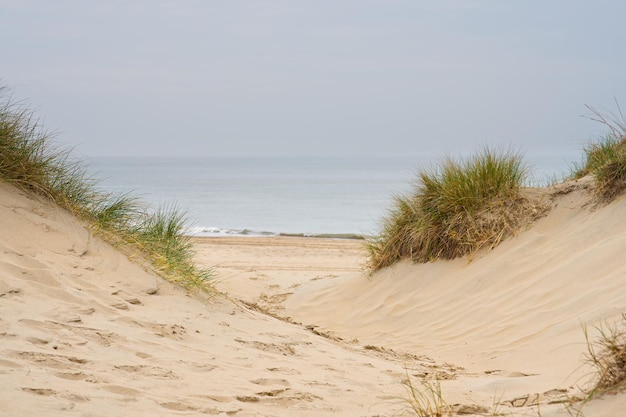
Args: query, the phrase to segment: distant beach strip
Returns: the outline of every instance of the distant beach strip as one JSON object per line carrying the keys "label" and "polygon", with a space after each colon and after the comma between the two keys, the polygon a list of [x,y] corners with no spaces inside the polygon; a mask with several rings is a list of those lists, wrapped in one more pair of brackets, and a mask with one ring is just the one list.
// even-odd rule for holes
{"label": "distant beach strip", "polygon": [[304,233],[287,233],[264,231],[257,231],[246,229],[241,230],[225,229],[214,227],[191,227],[186,229],[185,233],[190,236],[197,237],[297,237],[316,238],[339,239],[364,240],[368,238],[368,235],[349,233],[320,233],[316,234]]}

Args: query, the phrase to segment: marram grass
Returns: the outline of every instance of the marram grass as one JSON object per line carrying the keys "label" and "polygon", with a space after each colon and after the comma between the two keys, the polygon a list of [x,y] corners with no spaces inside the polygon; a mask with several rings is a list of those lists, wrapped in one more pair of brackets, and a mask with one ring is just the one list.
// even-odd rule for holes
{"label": "marram grass", "polygon": [[[46,196],[67,209],[83,209],[94,196],[93,185],[86,176],[83,166],[70,158],[70,152],[54,147],[51,140],[51,135],[44,131],[29,111],[21,108],[8,99],[0,105],[0,177],[22,188],[27,189]],[[6,88],[0,88],[0,97],[6,96]]]}
{"label": "marram grass", "polygon": [[594,178],[596,197],[600,202],[610,202],[623,192],[626,188],[626,122],[618,104],[618,114],[612,114],[607,118],[600,112],[592,107],[588,107],[594,115],[591,119],[600,122],[608,127],[609,131],[604,138],[584,148],[584,162],[575,167],[574,178],[578,178],[591,174]]}
{"label": "marram grass", "polygon": [[407,404],[409,413],[417,417],[445,417],[453,415],[451,407],[447,404],[442,395],[440,381],[436,375],[434,379],[425,379],[418,381],[421,387],[415,383],[407,372],[406,380],[403,383],[408,393]]}
{"label": "marram grass", "polygon": [[587,349],[586,362],[595,368],[595,380],[588,392],[590,398],[598,394],[606,392],[619,387],[624,388],[624,383],[626,380],[626,313],[623,313],[620,322],[613,325],[599,326],[595,328],[599,335],[598,339],[595,342],[591,342],[587,328],[584,328],[584,332],[587,343]]}
{"label": "marram grass", "polygon": [[584,398],[577,398],[572,400],[567,409],[570,415],[583,416],[582,409],[593,399],[608,394],[613,394],[624,391],[626,383],[626,313],[622,313],[621,321],[612,325],[607,323],[594,328],[598,335],[597,340],[591,341],[587,326],[583,327],[584,334],[587,346],[587,352],[584,359],[587,364],[592,366],[594,370],[591,375],[593,379],[583,388]]}
{"label": "marram grass", "polygon": [[368,242],[370,269],[376,270],[407,258],[420,263],[438,259],[450,259],[470,255],[483,248],[496,246],[505,238],[544,213],[545,209],[541,204],[534,202],[523,196],[521,189],[528,175],[519,154],[510,151],[500,152],[485,147],[481,152],[468,159],[459,161],[448,158],[435,167],[418,172],[418,181],[412,194],[396,197],[395,206],[384,221],[380,235]]}
{"label": "marram grass", "polygon": [[28,191],[44,196],[89,223],[92,229],[113,244],[121,246],[131,255],[147,259],[158,273],[190,290],[198,290],[209,293],[215,292],[211,282],[212,270],[199,268],[192,262],[193,252],[189,237],[184,235],[185,217],[181,211],[173,207],[159,208],[155,211],[150,211],[135,198],[127,194],[108,194],[96,190],[97,181],[87,175],[85,165],[73,157],[70,150],[57,147],[53,143],[54,136],[45,131],[30,111],[13,102],[6,87],[0,87],[0,179]]}

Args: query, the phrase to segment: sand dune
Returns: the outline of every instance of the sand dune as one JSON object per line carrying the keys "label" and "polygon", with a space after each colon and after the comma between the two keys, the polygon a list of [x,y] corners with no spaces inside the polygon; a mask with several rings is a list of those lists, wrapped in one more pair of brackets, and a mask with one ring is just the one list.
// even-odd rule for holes
{"label": "sand dune", "polygon": [[[581,361],[586,348],[582,328],[616,320],[626,308],[625,265],[622,254],[626,243],[626,198],[602,208],[590,207],[584,181],[564,186],[552,196],[554,208],[548,216],[491,252],[472,259],[414,265],[405,262],[371,276],[364,273],[365,252],[362,242],[295,238],[225,238],[196,240],[198,263],[215,266],[219,279],[218,287],[230,296],[202,300],[167,282],[91,234],[85,226],[68,213],[2,183],[0,189],[0,415],[88,415],[372,416],[403,416],[405,391],[402,382],[407,375],[440,374],[444,398],[458,410],[486,414],[495,402],[503,402],[499,411],[513,415],[538,415],[537,402],[542,416],[567,415],[559,401],[580,392],[578,386],[588,381],[590,368]],[[586,416],[618,416],[626,405],[626,395],[620,394],[592,401],[584,410]]]}
{"label": "sand dune", "polygon": [[394,399],[404,394],[398,382],[404,373],[401,361],[388,360],[384,355],[328,340],[305,329],[247,309],[232,301],[217,298],[204,302],[167,283],[91,235],[83,225],[66,212],[31,198],[5,184],[0,184],[0,385],[0,416],[41,416],[64,415],[97,416],[213,415],[250,416],[388,415],[399,404]]}
{"label": "sand dune", "polygon": [[[359,345],[377,347],[411,356],[431,358],[436,364],[449,364],[454,374],[452,380],[443,382],[443,390],[450,402],[492,405],[496,397],[517,405],[539,398],[542,414],[557,413],[563,407],[547,405],[575,395],[592,380],[592,369],[583,361],[587,347],[583,327],[594,337],[594,327],[617,321],[626,306],[626,291],[623,284],[626,276],[626,264],[622,255],[626,242],[626,200],[622,199],[606,207],[590,205],[589,178],[545,190],[544,198],[554,206],[550,213],[527,230],[488,253],[481,254],[470,262],[466,259],[418,265],[404,262],[370,276],[361,271],[329,276],[317,276],[307,282],[293,283],[293,276],[303,277],[294,270],[291,275],[282,271],[254,271],[273,278],[264,280],[264,288],[245,268],[254,268],[254,262],[223,265],[230,277],[226,285],[232,294],[237,294],[237,288],[247,288],[240,296],[268,310],[314,328],[319,332],[340,337],[345,340],[358,340]],[[626,398],[620,396],[593,402],[585,408],[586,415],[612,415],[605,406],[619,408],[626,405]],[[359,260],[349,251],[344,258],[355,266],[366,259],[363,251]],[[218,248],[210,250],[219,258]],[[260,254],[259,264],[266,264]]]}

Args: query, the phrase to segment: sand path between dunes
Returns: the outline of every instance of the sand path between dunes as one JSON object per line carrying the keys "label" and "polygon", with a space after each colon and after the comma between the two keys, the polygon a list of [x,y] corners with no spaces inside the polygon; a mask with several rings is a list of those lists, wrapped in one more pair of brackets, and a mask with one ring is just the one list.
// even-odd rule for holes
{"label": "sand path between dunes", "polygon": [[[590,206],[586,180],[561,186],[545,197],[554,206],[550,214],[492,251],[469,262],[465,259],[417,265],[403,262],[370,276],[362,269],[367,257],[364,243],[359,241],[300,238],[210,238],[196,240],[199,263],[215,266],[222,280],[219,285],[231,295],[260,310],[304,326],[314,332],[346,345],[433,364],[431,371],[440,374],[444,396],[452,404],[478,404],[478,408],[468,410],[486,412],[494,403],[501,402],[500,411],[517,415],[567,415],[561,403],[569,397],[578,395],[591,379],[592,369],[584,360],[587,349],[583,328],[588,328],[592,339],[598,334],[594,326],[613,325],[626,309],[626,266],[622,253],[626,245],[626,198],[605,207]],[[626,395],[596,400],[584,408],[587,416],[618,415],[626,404]],[[530,406],[539,403],[540,411]],[[405,360],[405,368],[413,365]],[[410,370],[415,376],[421,371]]]}
{"label": "sand path between dunes", "polygon": [[246,302],[256,304],[272,313],[282,310],[281,302],[285,301],[301,285],[319,280],[336,278],[347,275],[360,275],[364,270],[366,259],[365,241],[360,240],[293,237],[203,237],[192,239],[197,252],[196,261],[202,265],[215,267],[218,277],[218,287],[226,293]]}
{"label": "sand path between dunes", "polygon": [[[0,416],[165,416],[180,415],[255,416],[395,416],[403,407],[400,399],[406,395],[401,383],[407,359],[325,338],[302,326],[290,324],[246,307],[240,303],[217,297],[204,301],[169,283],[99,239],[69,213],[0,182],[0,353]],[[431,363],[410,358],[413,368],[423,371],[431,368]]]}
{"label": "sand path between dunes", "polygon": [[[626,244],[626,198],[596,211],[584,207],[584,189],[560,193],[552,214],[482,258],[416,266],[404,262],[371,277],[362,272],[365,252],[359,241],[284,238],[196,239],[197,262],[215,267],[220,289],[229,291],[229,298],[200,299],[169,283],[98,238],[69,213],[0,182],[0,415],[137,416],[207,415],[230,416],[408,416],[402,399],[408,396],[402,384],[408,373],[416,383],[421,377],[439,374],[443,397],[459,411],[488,416],[494,402],[505,415],[538,416],[537,402],[542,416],[566,416],[559,402],[577,391],[577,385],[590,370],[579,362],[586,348],[581,325],[595,325],[618,316],[626,309],[624,248]],[[626,405],[626,395],[618,394],[590,403],[584,410],[587,417],[621,415]]]}

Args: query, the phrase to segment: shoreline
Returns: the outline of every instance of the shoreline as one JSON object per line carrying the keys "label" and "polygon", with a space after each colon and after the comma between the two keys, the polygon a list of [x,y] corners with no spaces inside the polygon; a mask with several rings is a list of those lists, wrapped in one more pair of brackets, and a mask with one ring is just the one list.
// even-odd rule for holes
{"label": "shoreline", "polygon": [[293,232],[282,232],[254,231],[246,229],[242,230],[236,230],[213,228],[196,228],[203,230],[195,232],[192,230],[188,231],[187,236],[194,238],[206,238],[237,237],[245,238],[254,237],[293,237],[310,238],[333,239],[358,240],[366,240],[374,236],[357,233],[319,233]]}

